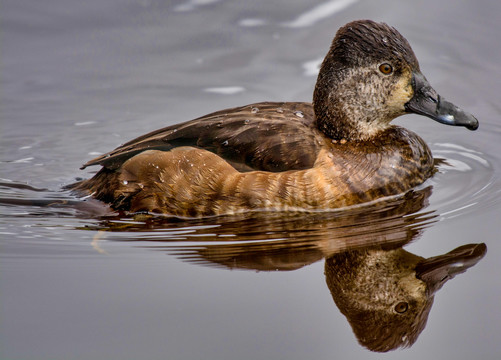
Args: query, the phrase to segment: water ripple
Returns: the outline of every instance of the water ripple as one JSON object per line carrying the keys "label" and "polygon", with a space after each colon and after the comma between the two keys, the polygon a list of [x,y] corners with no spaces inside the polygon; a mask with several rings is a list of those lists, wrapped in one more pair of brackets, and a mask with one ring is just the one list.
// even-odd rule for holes
{"label": "water ripple", "polygon": [[497,159],[491,159],[491,155],[460,145],[448,143],[437,143],[432,145],[433,155],[439,160],[438,173],[425,184],[434,186],[433,196],[430,202],[440,215],[442,219],[452,218],[468,214],[474,211],[484,211],[500,202],[500,194],[501,184],[496,175],[496,171],[492,165]]}
{"label": "water ripple", "polygon": [[324,3],[320,4],[305,12],[301,14],[294,20],[290,22],[283,23],[282,25],[287,27],[296,28],[300,28],[312,26],[319,21],[329,17],[341,11],[359,1],[357,0],[332,0]]}

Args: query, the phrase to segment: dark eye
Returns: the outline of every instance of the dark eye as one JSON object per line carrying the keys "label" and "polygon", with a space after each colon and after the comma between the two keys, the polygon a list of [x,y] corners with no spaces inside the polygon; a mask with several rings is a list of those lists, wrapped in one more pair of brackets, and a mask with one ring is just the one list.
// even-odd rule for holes
{"label": "dark eye", "polygon": [[384,63],[379,66],[379,69],[383,74],[388,75],[392,73],[393,72],[393,68],[390,64],[386,63]]}
{"label": "dark eye", "polygon": [[408,303],[406,302],[399,302],[394,308],[397,313],[405,313],[408,309]]}

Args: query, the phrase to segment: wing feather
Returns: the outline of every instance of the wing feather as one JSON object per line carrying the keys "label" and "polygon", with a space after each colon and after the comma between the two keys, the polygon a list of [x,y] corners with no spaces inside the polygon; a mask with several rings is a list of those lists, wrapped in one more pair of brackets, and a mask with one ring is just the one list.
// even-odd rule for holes
{"label": "wing feather", "polygon": [[154,131],[123,144],[114,150],[87,162],[82,168],[94,165],[100,165],[111,170],[117,169],[128,159],[145,150],[159,150],[166,151],[179,146],[191,146],[205,149],[222,157],[240,171],[258,170],[273,171],[297,170],[311,167],[314,163],[324,139],[314,125],[314,115],[311,103],[274,103],[269,102],[252,104],[242,107],[219,111],[193,120]]}

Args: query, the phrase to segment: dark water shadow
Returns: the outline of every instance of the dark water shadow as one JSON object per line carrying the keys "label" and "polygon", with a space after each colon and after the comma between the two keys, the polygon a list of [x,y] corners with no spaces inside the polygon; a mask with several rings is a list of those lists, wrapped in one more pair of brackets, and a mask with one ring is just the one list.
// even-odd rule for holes
{"label": "dark water shadow", "polygon": [[299,213],[260,212],[200,219],[184,219],[143,214],[127,215],[114,213],[101,204],[89,199],[85,201],[72,199],[63,193],[52,194],[50,198],[30,199],[3,198],[1,203],[12,206],[30,206],[50,208],[57,213],[71,214],[70,208],[80,217],[95,218],[95,222],[76,229],[97,231],[95,241],[115,241],[136,243],[138,247],[167,253],[189,263],[226,269],[261,271],[292,271],[325,259],[325,279],[335,304],[348,320],[360,344],[373,351],[384,352],[398,348],[411,346],[425,327],[435,294],[445,282],[476,264],[487,252],[485,244],[467,244],[444,254],[425,259],[402,248],[417,239],[427,227],[432,226],[438,215],[431,211],[425,211],[432,188],[428,187],[374,203],[340,211]]}
{"label": "dark water shadow", "polygon": [[427,227],[431,226],[438,216],[431,211],[425,211],[431,191],[429,187],[388,200],[343,211],[293,214],[258,213],[194,220],[152,217],[147,215],[136,215],[133,220],[117,216],[104,219],[99,223],[100,238],[113,241],[140,241],[142,247],[167,253],[189,263],[221,268],[260,271],[292,271],[325,259],[325,279],[335,303],[348,320],[360,344],[373,351],[384,352],[398,348],[411,346],[425,327],[435,294],[445,282],[476,264],[487,252],[485,244],[468,244],[427,259],[406,251],[402,247],[417,239]]}

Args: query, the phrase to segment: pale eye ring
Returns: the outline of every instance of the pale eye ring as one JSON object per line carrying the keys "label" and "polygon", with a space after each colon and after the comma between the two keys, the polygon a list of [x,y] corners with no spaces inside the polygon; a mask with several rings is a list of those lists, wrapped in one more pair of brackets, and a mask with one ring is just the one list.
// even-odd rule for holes
{"label": "pale eye ring", "polygon": [[379,66],[379,68],[380,72],[386,75],[390,75],[393,71],[393,67],[388,63],[384,63]]}

